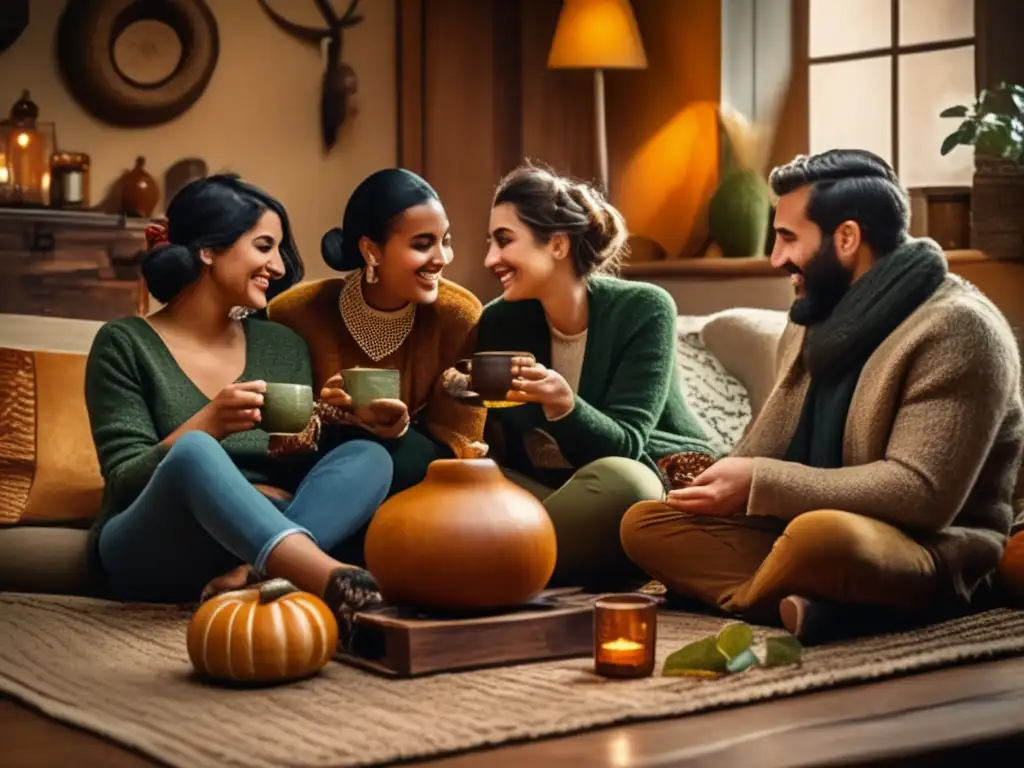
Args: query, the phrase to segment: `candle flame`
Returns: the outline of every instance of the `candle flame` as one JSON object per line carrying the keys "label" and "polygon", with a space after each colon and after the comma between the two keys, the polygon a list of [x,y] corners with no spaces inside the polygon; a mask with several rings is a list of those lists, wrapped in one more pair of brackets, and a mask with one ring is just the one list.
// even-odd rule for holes
{"label": "candle flame", "polygon": [[30,142],[30,137],[28,133],[20,133],[16,138],[16,142],[20,147],[24,148],[28,146]]}
{"label": "candle flame", "polygon": [[601,647],[606,650],[613,651],[634,651],[643,649],[643,644],[624,638],[620,638],[613,641],[604,642]]}

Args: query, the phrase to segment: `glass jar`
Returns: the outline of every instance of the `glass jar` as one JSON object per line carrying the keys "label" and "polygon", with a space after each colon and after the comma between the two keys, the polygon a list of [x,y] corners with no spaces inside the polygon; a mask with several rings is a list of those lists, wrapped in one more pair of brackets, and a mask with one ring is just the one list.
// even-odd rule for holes
{"label": "glass jar", "polygon": [[88,154],[71,152],[58,152],[51,156],[50,191],[51,207],[63,209],[84,209],[89,207],[89,181],[90,159]]}

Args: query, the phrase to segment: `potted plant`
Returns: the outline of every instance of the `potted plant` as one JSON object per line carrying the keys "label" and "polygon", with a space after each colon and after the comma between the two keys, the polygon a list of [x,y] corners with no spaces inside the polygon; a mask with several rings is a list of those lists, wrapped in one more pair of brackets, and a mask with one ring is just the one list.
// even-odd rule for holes
{"label": "potted plant", "polygon": [[940,151],[943,156],[962,144],[975,148],[975,167],[971,219],[971,245],[995,258],[1024,258],[1024,86],[1002,82],[996,88],[982,90],[974,104],[953,106],[941,111],[940,117],[961,119],[960,125],[944,139]]}

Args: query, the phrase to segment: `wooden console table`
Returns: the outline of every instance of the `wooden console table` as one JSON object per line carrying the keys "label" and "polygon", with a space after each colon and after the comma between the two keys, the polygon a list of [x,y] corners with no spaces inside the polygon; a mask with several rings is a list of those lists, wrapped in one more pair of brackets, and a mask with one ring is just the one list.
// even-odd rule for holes
{"label": "wooden console table", "polygon": [[147,313],[149,295],[140,273],[140,256],[145,247],[144,229],[148,221],[94,212],[0,207],[0,313],[49,316],[103,321],[123,316]]}

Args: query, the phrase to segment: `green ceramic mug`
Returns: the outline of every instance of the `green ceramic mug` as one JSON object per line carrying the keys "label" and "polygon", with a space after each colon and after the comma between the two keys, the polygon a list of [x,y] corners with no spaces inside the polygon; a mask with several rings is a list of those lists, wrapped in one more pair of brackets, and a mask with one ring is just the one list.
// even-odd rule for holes
{"label": "green ceramic mug", "polygon": [[387,369],[354,367],[342,371],[343,382],[342,387],[352,400],[352,405],[356,407],[365,406],[375,400],[384,399],[401,399],[400,378],[400,371],[396,369]]}
{"label": "green ceramic mug", "polygon": [[260,428],[270,434],[294,434],[302,432],[307,426],[313,414],[314,403],[312,386],[284,383],[268,383],[261,412]]}

